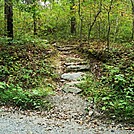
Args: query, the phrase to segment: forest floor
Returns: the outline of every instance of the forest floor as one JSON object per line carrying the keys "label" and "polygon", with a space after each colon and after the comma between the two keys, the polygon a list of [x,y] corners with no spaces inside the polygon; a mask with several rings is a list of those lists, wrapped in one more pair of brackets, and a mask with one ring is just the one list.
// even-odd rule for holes
{"label": "forest floor", "polygon": [[54,95],[48,96],[48,100],[53,104],[53,108],[49,111],[17,111],[11,107],[9,108],[2,107],[0,110],[0,134],[132,134],[134,133],[131,129],[130,131],[128,126],[121,123],[115,123],[114,121],[101,118],[101,114],[95,108],[93,102],[88,102],[87,99],[82,97],[81,94],[82,90],[77,87],[77,84],[79,84],[85,75],[89,73],[89,66],[87,61],[76,52],[76,45],[64,45],[59,47],[59,44],[54,43],[55,46],[59,52],[59,56],[55,62],[57,65],[57,70],[60,75],[60,79],[57,82],[57,87]]}

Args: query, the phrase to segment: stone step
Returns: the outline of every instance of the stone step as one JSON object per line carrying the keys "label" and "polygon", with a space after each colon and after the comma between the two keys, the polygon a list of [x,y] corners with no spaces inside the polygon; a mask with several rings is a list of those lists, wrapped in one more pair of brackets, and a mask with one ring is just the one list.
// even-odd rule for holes
{"label": "stone step", "polygon": [[72,54],[74,52],[70,51],[61,51],[61,53],[63,53],[65,55]]}
{"label": "stone step", "polygon": [[72,81],[70,82],[66,82],[66,85],[73,86],[75,86],[81,83],[81,81]]}
{"label": "stone step", "polygon": [[79,46],[76,44],[68,44],[64,43],[66,44],[60,44],[62,43],[54,42],[56,43],[51,43],[52,45],[58,48],[59,47],[75,47],[75,48]]}
{"label": "stone step", "polygon": [[74,47],[58,47],[57,49],[60,51],[69,51],[75,49]]}
{"label": "stone step", "polygon": [[82,61],[80,62],[74,62],[64,63],[65,67],[66,66],[79,65],[84,65],[88,63],[83,61],[82,63]]}
{"label": "stone step", "polygon": [[72,93],[77,94],[83,91],[82,90],[82,89],[76,87],[66,86],[62,89],[62,90],[67,93]]}
{"label": "stone step", "polygon": [[61,78],[65,80],[73,81],[77,81],[77,80],[82,78],[83,77],[85,73],[81,72],[74,72],[70,73],[65,73],[61,75]]}
{"label": "stone step", "polygon": [[78,57],[79,58],[74,57],[70,57],[66,59],[66,63],[77,62],[84,62],[85,60]]}
{"label": "stone step", "polygon": [[77,94],[83,91],[81,90],[83,89],[81,89],[76,86],[82,82],[80,81],[73,81],[69,82],[65,83],[65,84],[62,88],[63,91],[67,93],[72,93]]}
{"label": "stone step", "polygon": [[66,69],[67,72],[72,71],[78,71],[76,72],[81,71],[89,71],[90,70],[90,66],[88,65],[69,65],[71,66],[67,66]]}

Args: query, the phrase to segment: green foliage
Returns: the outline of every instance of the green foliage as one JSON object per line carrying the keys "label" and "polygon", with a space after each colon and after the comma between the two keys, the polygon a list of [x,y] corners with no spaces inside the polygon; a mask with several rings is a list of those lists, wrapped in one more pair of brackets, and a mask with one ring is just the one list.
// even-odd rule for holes
{"label": "green foliage", "polygon": [[103,74],[101,78],[97,80],[91,75],[87,76],[82,82],[79,86],[83,89],[83,94],[84,94],[90,98],[88,100],[93,99],[98,109],[99,109],[107,113],[108,113],[108,115],[117,117],[119,120],[123,120],[123,119],[127,120],[132,118],[134,114],[134,100],[133,95],[134,97],[134,90],[133,92],[134,86],[134,70],[133,55],[134,57],[133,49],[133,45],[129,44],[124,44],[128,46],[124,46],[126,47],[112,49],[110,52],[111,57],[107,62],[102,64],[102,69],[103,69],[101,73]]}
{"label": "green foliage", "polygon": [[[13,1],[14,7],[13,12],[14,10],[14,37],[26,35],[30,36],[30,35],[34,33],[33,30],[33,15],[35,14],[36,25],[37,27],[37,35],[43,38],[50,39],[65,39],[73,37],[70,33],[70,22],[72,15],[72,13],[70,13],[70,5],[71,7],[70,1],[66,0],[58,2],[59,3],[51,1],[50,0],[51,4],[50,7],[44,7],[39,5],[38,1],[35,0],[28,4],[24,3],[20,1]],[[131,39],[132,27],[132,16],[131,5],[130,1],[114,1],[110,15],[111,30],[110,37],[111,41],[121,42],[122,41],[126,41]],[[92,23],[99,9],[100,1],[90,1],[86,0],[80,2],[81,11],[82,27],[82,36],[83,38],[87,38],[88,30],[89,27]],[[102,39],[106,40],[108,22],[107,24],[107,14],[109,7],[110,1],[104,1],[102,4],[102,11],[98,17],[92,29],[91,34],[91,38],[96,39]],[[76,27],[77,31],[75,37],[79,38],[80,30],[80,18],[78,14],[79,10],[79,5],[78,1],[74,1],[75,6],[73,7],[74,11],[73,16],[75,16],[76,20]],[[5,27],[4,12],[4,1],[0,0],[0,19],[2,23],[0,25],[0,35],[5,35],[4,30],[5,30],[4,25]],[[35,4],[32,3],[34,2]]]}
{"label": "green foliage", "polygon": [[[44,38],[42,39],[57,40],[68,39],[73,37],[78,38],[81,30],[82,30],[82,39],[87,38],[89,28],[94,20],[97,13],[99,9],[100,1],[89,0],[80,1],[78,4],[78,1],[74,1],[74,12],[72,15],[70,12],[70,1],[67,0],[61,1],[58,3],[51,1],[51,6],[47,8],[39,6],[37,1],[35,0],[28,4],[17,1],[13,1],[14,7],[13,9],[14,13],[13,17],[14,23],[14,38],[12,41],[12,46],[7,45],[9,39],[5,38],[6,33],[5,32],[4,5],[4,1],[0,0],[0,46],[0,81],[4,81],[11,90],[6,92],[9,96],[14,94],[14,89],[17,90],[19,98],[22,94],[24,94],[23,98],[27,98],[28,91],[24,92],[22,89],[28,90],[29,89],[35,89],[42,86],[53,88],[51,80],[57,77],[56,76],[53,68],[48,60],[53,55],[56,57],[53,49],[47,44],[46,46],[46,40],[40,40],[39,37]],[[95,79],[92,75],[85,78],[80,86],[84,89],[84,94],[85,94],[94,99],[98,107],[105,111],[111,110],[113,114],[125,116],[130,118],[132,114],[133,104],[133,98],[134,78],[133,47],[132,49],[133,44],[126,44],[125,50],[121,50],[113,47],[111,53],[109,51],[108,60],[102,60],[107,58],[103,50],[104,56],[97,52],[97,54],[94,50],[90,49],[94,56],[93,58],[100,57],[97,59],[106,62],[103,66],[103,75],[102,80],[96,83]],[[132,34],[132,8],[131,1],[114,1],[112,7],[110,14],[110,40],[114,42],[122,42],[126,41],[131,40]],[[96,39],[106,40],[108,22],[107,18],[110,1],[103,1],[102,6],[102,10],[98,17],[91,31],[91,38]],[[76,35],[71,36],[70,31],[70,20],[73,15],[76,19],[76,28],[77,30]],[[33,36],[34,32],[33,28],[36,23],[37,36]],[[98,43],[96,48],[101,49],[101,41],[98,47]],[[78,15],[79,10],[79,3],[80,7],[81,17]],[[80,24],[80,18],[83,21]],[[37,93],[37,89],[33,93]],[[34,19],[36,21],[33,23]],[[128,49],[129,51],[125,51]]]}
{"label": "green foliage", "polygon": [[4,81],[9,84],[13,84],[16,85],[16,84],[25,89],[28,89],[37,87],[41,85],[46,85],[50,82],[47,82],[47,79],[50,79],[50,77],[54,78],[55,76],[54,70],[51,66],[51,65],[47,59],[51,57],[51,53],[47,52],[51,49],[50,46],[48,50],[48,45],[41,46],[36,46],[33,44],[29,45],[19,45],[21,46],[15,45],[6,47],[3,45],[1,46],[0,59],[0,65],[1,63],[0,70],[0,81]]}
{"label": "green foliage", "polygon": [[43,88],[39,89],[35,89],[31,91],[24,91],[21,87],[17,86],[15,86],[12,84],[9,85],[4,82],[0,82],[0,99],[1,105],[11,105],[20,107],[22,109],[35,109],[48,108],[49,104],[46,100],[40,99],[45,97],[52,92],[49,91],[49,92]]}
{"label": "green foliage", "polygon": [[[121,54],[118,56],[123,57],[119,60],[116,56],[116,65],[115,62],[113,67],[113,65],[109,65],[105,64],[104,67],[105,71],[105,75],[106,76],[102,77],[102,83],[110,88],[111,92],[109,95],[108,93],[106,97],[102,98],[106,105],[107,106],[101,107],[104,109],[110,109],[114,110],[114,113],[118,115],[120,114],[123,118],[123,116],[131,118],[134,113],[133,114],[134,103],[133,105],[134,99],[133,100],[134,92],[133,93],[134,86],[134,65],[132,60],[133,54],[131,50],[130,53],[128,52]],[[111,93],[112,93],[114,94],[111,95]],[[106,102],[107,102],[109,103],[106,104]]]}
{"label": "green foliage", "polygon": [[7,46],[6,42],[1,44],[0,49],[0,99],[1,105],[12,105],[17,106],[24,109],[37,109],[45,107],[46,109],[47,105],[49,109],[49,104],[44,97],[51,93],[54,87],[54,80],[57,76],[56,77],[55,69],[51,66],[52,62],[48,60],[53,57],[56,53],[57,52],[53,53],[53,49],[49,44],[48,45],[46,40],[40,40],[39,38],[35,39],[28,37],[30,38],[25,38],[25,40],[13,40],[13,44],[11,46]]}
{"label": "green foliage", "polygon": [[133,90],[132,88],[124,89],[124,92],[116,91],[117,90],[103,85],[101,84],[103,83],[99,83],[95,81],[90,77],[92,76],[88,76],[80,85],[77,85],[84,90],[83,94],[87,96],[88,96],[89,100],[93,100],[95,104],[98,109],[103,111],[107,113],[108,113],[109,116],[115,116],[120,120],[126,119],[130,119],[132,118],[134,113],[133,112],[134,105],[133,102]]}

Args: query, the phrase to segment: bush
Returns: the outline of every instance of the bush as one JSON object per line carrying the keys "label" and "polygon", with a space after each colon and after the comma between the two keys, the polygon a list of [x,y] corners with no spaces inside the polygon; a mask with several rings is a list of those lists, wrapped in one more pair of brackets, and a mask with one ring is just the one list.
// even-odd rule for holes
{"label": "bush", "polygon": [[103,84],[108,86],[110,90],[110,92],[106,92],[108,93],[102,98],[103,105],[104,104],[106,105],[102,107],[103,110],[110,109],[112,110],[114,114],[119,115],[122,117],[131,118],[134,113],[133,114],[134,103],[133,105],[134,99],[133,100],[134,91],[133,93],[134,85],[134,74],[132,70],[133,69],[132,64],[129,64],[131,65],[124,69],[126,70],[124,71],[121,70],[122,66],[118,67],[107,65],[105,65],[105,71],[106,71],[108,76],[102,77],[102,82]]}
{"label": "bush", "polygon": [[45,97],[49,94],[53,92],[48,91],[42,88],[43,89],[39,88],[41,89],[35,89],[31,91],[24,91],[21,87],[17,86],[15,86],[12,84],[9,85],[4,82],[0,82],[0,99],[1,105],[10,105],[17,106],[23,109],[33,109],[48,108],[48,101],[42,99],[40,99]]}
{"label": "bush", "polygon": [[100,68],[102,77],[98,79],[97,80],[95,76],[91,75],[87,76],[79,86],[83,89],[83,93],[90,98],[89,99],[89,100],[93,99],[98,109],[108,113],[108,115],[117,117],[117,119],[121,120],[125,119],[130,119],[132,118],[134,114],[134,109],[133,111],[134,105],[134,97],[133,99],[134,93],[133,91],[134,87],[134,71],[133,54],[134,56],[133,49],[133,45],[127,44],[124,48],[123,43],[121,48],[115,48],[111,49],[109,53],[110,53],[111,57],[107,61],[106,59],[106,63],[102,63]]}
{"label": "bush", "polygon": [[0,47],[1,50],[0,55],[0,65],[1,63],[0,70],[0,81],[4,81],[9,84],[19,85],[21,88],[25,89],[29,89],[37,87],[41,85],[48,85],[46,84],[50,83],[45,80],[50,79],[51,76],[55,77],[54,67],[51,67],[51,63],[46,59],[51,57],[51,53],[48,52],[51,51],[52,48],[46,48],[47,45],[41,46],[36,45],[32,44],[24,44],[26,45],[21,45],[3,46]]}
{"label": "bush", "polygon": [[12,45],[8,45],[3,43],[0,47],[0,99],[1,105],[12,105],[20,107],[24,109],[37,109],[42,107],[46,107],[47,102],[45,98],[48,94],[52,93],[52,91],[54,87],[54,81],[56,77],[57,79],[57,74],[55,73],[55,69],[52,65],[51,59],[55,56],[56,52],[53,47],[46,43],[46,41],[38,39],[32,41],[32,38],[27,40],[27,44],[22,38],[22,40],[18,42],[18,40],[14,40]]}

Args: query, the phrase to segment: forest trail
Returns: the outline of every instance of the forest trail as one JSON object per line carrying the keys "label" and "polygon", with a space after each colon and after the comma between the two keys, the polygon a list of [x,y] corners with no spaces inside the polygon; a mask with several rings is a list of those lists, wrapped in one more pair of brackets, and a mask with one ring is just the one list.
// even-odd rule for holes
{"label": "forest trail", "polygon": [[80,94],[83,91],[76,86],[87,73],[89,73],[90,66],[88,64],[85,59],[82,58],[76,51],[76,47],[75,45],[71,45],[63,46],[55,45],[55,46],[59,52],[60,57],[60,61],[59,62],[57,58],[58,66],[57,70],[61,76],[60,79],[57,83],[57,88],[54,95],[48,97],[49,101],[53,104],[53,108],[48,112],[46,111],[42,111],[38,113],[36,112],[27,111],[26,113],[22,111],[20,112],[4,112],[1,108],[0,115],[0,134],[131,134],[134,132],[125,130],[125,128],[121,125],[123,124],[118,124],[118,125],[113,122],[109,123],[111,124],[106,124],[102,122],[103,121],[98,118],[97,119],[98,112],[94,110],[94,108],[93,104],[88,102],[86,99],[81,97]]}

